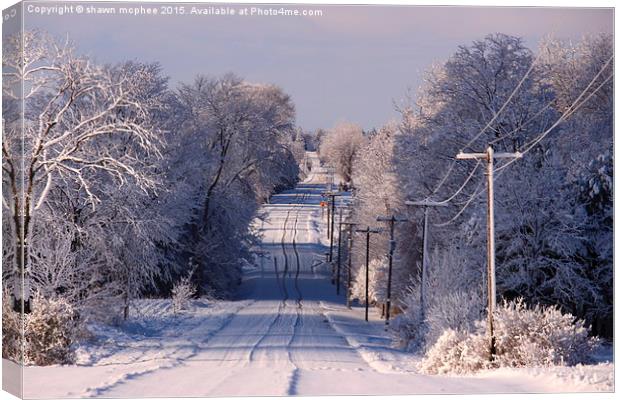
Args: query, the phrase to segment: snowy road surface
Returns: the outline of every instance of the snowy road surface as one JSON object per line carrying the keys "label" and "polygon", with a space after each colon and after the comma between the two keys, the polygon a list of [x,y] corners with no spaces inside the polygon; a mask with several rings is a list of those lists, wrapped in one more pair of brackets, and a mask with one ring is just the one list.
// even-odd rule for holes
{"label": "snowy road surface", "polygon": [[467,393],[545,392],[611,390],[612,365],[588,366],[581,369],[557,368],[552,371],[516,370],[503,369],[469,377],[430,376],[417,373],[417,357],[390,348],[390,339],[376,313],[372,312],[371,322],[365,324],[361,307],[346,310],[343,295],[337,297],[328,272],[319,266],[325,251],[325,226],[319,205],[328,175],[320,168],[315,154],[309,153],[314,165],[309,177],[295,189],[273,196],[270,203],[264,206],[265,217],[258,227],[263,233],[262,249],[268,256],[257,260],[256,269],[247,269],[238,300],[212,304],[206,301],[197,301],[192,311],[180,316],[171,315],[169,300],[142,301],[134,321],[120,330],[99,330],[100,341],[81,350],[79,366],[31,367],[25,369],[25,397],[78,397],[89,396],[122,397],[268,395]]}

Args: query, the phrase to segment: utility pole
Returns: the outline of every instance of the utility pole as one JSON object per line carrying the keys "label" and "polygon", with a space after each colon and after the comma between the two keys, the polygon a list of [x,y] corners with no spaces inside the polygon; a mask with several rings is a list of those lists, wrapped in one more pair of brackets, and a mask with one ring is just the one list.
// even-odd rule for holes
{"label": "utility pole", "polygon": [[333,194],[330,194],[331,200],[331,219],[330,226],[331,224],[330,233],[330,262],[334,261],[333,260],[333,241],[334,231],[335,209],[335,197],[337,197]]}
{"label": "utility pole", "polygon": [[331,237],[331,229],[330,231],[331,223],[331,214],[332,202],[334,199],[331,195],[331,191],[327,190],[321,194],[323,198],[327,198],[327,202],[326,206],[327,212],[327,238],[330,239]]}
{"label": "utility pole", "polygon": [[[329,219],[329,212],[328,215],[328,227],[330,243],[329,258],[329,262],[333,262],[333,244],[335,213],[335,198],[342,195],[342,193],[336,192],[326,192],[322,194],[328,197],[331,202],[331,219]],[[329,203],[328,206],[329,208]]]}
{"label": "utility pole", "polygon": [[327,194],[328,193],[324,193],[323,196],[328,198],[327,207],[327,237],[329,240],[330,236],[330,216],[331,210],[330,212],[331,205],[330,200],[331,200]]}
{"label": "utility pole", "polygon": [[356,230],[356,232],[361,233],[366,233],[366,248],[365,281],[365,321],[368,321],[369,307],[369,259],[370,237],[370,233],[379,233],[383,230],[376,228],[371,229],[369,226],[364,230]]}
{"label": "utility pole", "polygon": [[394,215],[390,216],[378,216],[377,221],[387,222],[389,226],[390,234],[390,240],[388,256],[388,277],[386,301],[386,317],[385,324],[389,325],[391,302],[391,290],[392,276],[393,258],[393,254],[395,250],[396,244],[394,236],[394,228],[396,222],[404,222],[409,221],[403,217],[398,217]]}
{"label": "utility pole", "polygon": [[328,256],[327,261],[331,264],[332,272],[332,276],[331,283],[334,284],[336,283],[335,278],[335,266],[333,263],[333,241],[334,231],[335,209],[335,198],[341,195],[341,193],[334,192],[330,191],[322,192],[322,196],[329,198],[327,206],[328,210],[328,220],[327,224],[328,232],[328,237],[330,241]]}
{"label": "utility pole", "polygon": [[351,308],[351,298],[352,276],[352,257],[353,235],[353,227],[358,223],[350,222],[343,222],[340,224],[348,226],[347,244],[348,249],[347,254],[347,289],[346,304],[349,309]]}
{"label": "utility pole", "polygon": [[489,359],[492,361],[496,352],[495,344],[494,325],[493,317],[496,301],[495,266],[494,198],[494,159],[518,158],[522,158],[522,153],[518,152],[512,153],[495,153],[492,147],[488,146],[487,151],[483,153],[465,153],[461,152],[455,156],[457,160],[486,160],[487,164],[486,176],[487,178],[487,260],[488,258],[487,270],[487,332],[489,343]]}
{"label": "utility pole", "polygon": [[338,214],[338,265],[336,268],[336,295],[340,295],[340,256],[342,241],[342,207],[340,207],[340,211]]}
{"label": "utility pole", "polygon": [[426,278],[426,274],[428,270],[428,248],[427,246],[429,233],[428,226],[428,207],[446,206],[446,203],[438,202],[434,202],[427,199],[422,201],[405,201],[406,206],[419,206],[423,207],[424,214],[423,231],[422,266],[420,284],[420,311],[421,321],[423,321],[425,317],[425,308],[426,310],[425,302],[426,298],[425,294]]}
{"label": "utility pole", "polygon": [[342,230],[342,226],[343,220],[342,222],[343,207],[340,207],[339,211],[339,215],[338,244],[337,265],[336,284],[336,294],[339,295],[340,289],[341,264],[341,244]]}

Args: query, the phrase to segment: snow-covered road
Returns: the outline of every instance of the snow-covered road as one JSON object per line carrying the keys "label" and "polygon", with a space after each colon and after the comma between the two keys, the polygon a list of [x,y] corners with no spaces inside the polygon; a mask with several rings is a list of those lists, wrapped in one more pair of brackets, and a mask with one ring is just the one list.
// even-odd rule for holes
{"label": "snow-covered road", "polygon": [[370,322],[364,322],[362,307],[344,307],[344,295],[336,296],[329,271],[321,264],[326,250],[325,221],[319,204],[329,176],[319,166],[316,154],[308,153],[314,165],[307,179],[292,190],[275,195],[263,208],[264,218],[258,225],[264,235],[261,250],[268,256],[257,259],[256,268],[247,269],[238,300],[213,304],[199,301],[187,315],[162,318],[169,306],[167,300],[151,301],[152,315],[143,312],[142,323],[122,336],[110,334],[109,342],[85,349],[91,353],[83,365],[63,367],[30,367],[25,370],[25,397],[78,397],[89,396],[122,397],[273,395],[383,394],[580,391],[599,390],[606,387],[583,377],[593,376],[605,383],[614,369],[605,366],[597,374],[577,372],[582,378],[576,379],[568,372],[562,377],[562,370],[542,374],[531,371],[500,370],[469,377],[430,376],[417,373],[417,357],[394,349],[377,313],[373,309]]}
{"label": "snow-covered road", "polygon": [[267,256],[257,262],[259,268],[247,272],[240,293],[239,301],[245,304],[193,355],[180,365],[137,377],[98,394],[117,396],[232,395],[287,395],[315,393],[348,392],[349,385],[342,379],[335,389],[323,386],[324,378],[336,372],[364,374],[375,371],[364,360],[360,354],[331,324],[326,314],[325,304],[343,303],[343,298],[337,298],[327,270],[321,270],[321,260],[326,249],[321,240],[321,193],[326,190],[324,170],[314,167],[307,179],[293,190],[274,195],[262,211],[264,218],[259,224],[264,238],[260,249]]}

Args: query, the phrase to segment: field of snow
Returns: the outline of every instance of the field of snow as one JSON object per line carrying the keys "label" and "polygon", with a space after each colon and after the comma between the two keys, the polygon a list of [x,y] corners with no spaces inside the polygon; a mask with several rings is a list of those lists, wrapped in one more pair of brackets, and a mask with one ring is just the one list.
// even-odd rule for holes
{"label": "field of snow", "polygon": [[562,367],[547,369],[501,369],[468,376],[431,376],[418,373],[419,356],[395,349],[376,310],[371,311],[370,322],[364,322],[363,308],[356,305],[350,310],[344,306],[344,295],[336,296],[328,271],[323,267],[325,248],[324,220],[319,206],[327,175],[316,166],[296,189],[273,196],[264,209],[267,218],[260,224],[264,239],[260,249],[269,255],[261,259],[254,268],[248,268],[238,297],[233,301],[194,301],[190,310],[177,315],[172,312],[170,300],[143,300],[137,303],[129,322],[117,327],[93,327],[94,339],[85,342],[79,350],[79,364],[72,366],[28,367],[24,370],[25,398],[105,397],[146,397],[374,394],[561,392],[613,391],[613,363],[607,362],[592,366]]}

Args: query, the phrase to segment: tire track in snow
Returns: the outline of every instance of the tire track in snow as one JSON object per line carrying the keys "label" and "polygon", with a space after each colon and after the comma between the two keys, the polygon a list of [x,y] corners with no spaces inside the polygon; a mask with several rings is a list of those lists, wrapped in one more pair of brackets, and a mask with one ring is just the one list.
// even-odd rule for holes
{"label": "tire track in snow", "polygon": [[[187,357],[175,359],[168,364],[152,366],[148,366],[139,370],[129,372],[125,372],[106,381],[96,386],[86,388],[80,397],[100,397],[110,390],[124,384],[133,379],[159,371],[175,368],[189,361],[198,355],[199,351],[196,347],[193,352]],[[208,333],[202,342],[204,344],[220,332],[224,330],[232,321],[237,314],[242,310],[249,307],[254,304],[257,300],[252,300],[239,305],[235,310],[231,310],[222,320],[222,323],[216,328]]]}
{"label": "tire track in snow", "polygon": [[[279,325],[284,314],[283,312],[286,307],[286,303],[289,297],[288,291],[286,285],[286,276],[288,272],[288,255],[286,249],[286,240],[287,228],[293,208],[291,207],[287,212],[282,228],[283,231],[280,242],[284,259],[284,268],[281,281],[277,267],[277,257],[274,256],[274,264],[278,286],[281,286],[283,293],[283,300],[279,303],[276,316],[269,325],[267,330],[253,346],[248,355],[248,361],[251,362],[255,361],[257,352],[262,343],[267,339],[272,332],[275,326]],[[299,199],[299,194],[295,194],[295,200]],[[298,209],[296,213],[295,225],[299,211]],[[293,232],[295,236],[296,225]],[[296,204],[300,204],[297,200]],[[292,206],[295,203],[291,203]]]}
{"label": "tire track in snow", "polygon": [[289,223],[292,219],[290,214],[295,210],[295,215],[292,228],[292,237],[291,241],[294,253],[295,267],[294,286],[297,293],[296,304],[295,321],[293,324],[293,331],[286,345],[288,362],[293,366],[286,392],[289,396],[297,394],[297,384],[299,380],[299,373],[300,369],[293,358],[291,351],[291,346],[299,332],[302,325],[302,294],[298,284],[298,280],[301,270],[301,261],[297,247],[296,238],[298,231],[299,215],[307,195],[306,193],[295,194],[295,202],[290,204],[293,206],[287,212],[283,226],[283,233],[281,239],[281,247],[285,262],[282,278],[282,282],[285,296],[280,304],[279,303],[277,314],[265,333],[256,343],[252,348],[248,357],[250,362],[255,361],[257,352],[266,339],[270,336],[276,326],[280,326],[285,315],[284,310],[289,299],[289,294],[286,288],[286,279],[289,272],[289,255],[287,248],[286,236],[290,229]]}
{"label": "tire track in snow", "polygon": [[269,336],[272,332],[274,327],[279,324],[282,318],[285,305],[283,301],[281,301],[278,306],[277,314],[273,320],[272,320],[264,334],[260,337],[258,341],[253,344],[248,356],[248,361],[253,363],[256,359],[256,353],[261,345]]}
{"label": "tire track in snow", "polygon": [[[287,395],[292,396],[297,395],[297,388],[300,376],[300,369],[299,367],[293,358],[291,351],[292,344],[297,336],[300,329],[303,324],[302,316],[303,302],[302,304],[303,297],[298,284],[298,279],[300,274],[301,264],[299,253],[297,247],[296,239],[298,228],[299,213],[301,212],[301,206],[296,213],[293,232],[292,245],[295,256],[296,264],[296,271],[294,281],[294,286],[298,296],[297,300],[296,317],[293,328],[293,332],[287,344],[287,353],[289,361],[293,366],[293,370],[289,379],[289,385],[287,389]],[[303,193],[300,204],[304,204],[307,194]]]}
{"label": "tire track in snow", "polygon": [[[298,308],[302,308],[302,294],[299,288],[298,280],[300,273],[301,265],[299,253],[297,247],[296,239],[298,227],[299,214],[301,210],[297,210],[295,218],[293,234],[292,245],[295,256],[296,264],[296,270],[294,282],[294,286],[298,296],[297,301]],[[303,194],[301,200],[301,204],[305,204],[304,203],[307,194]]]}
{"label": "tire track in snow", "polygon": [[[284,260],[284,268],[282,278],[282,283],[284,294],[284,300],[283,298],[284,307],[286,307],[286,302],[288,299],[288,291],[286,285],[286,276],[288,272],[288,255],[286,251],[286,245],[285,243],[287,231],[287,225],[293,208],[289,208],[286,215],[283,225],[282,230],[281,244]],[[298,194],[295,194],[295,199],[298,199]]]}
{"label": "tire track in snow", "polygon": [[[244,356],[246,366],[250,362],[255,361],[255,356],[258,349],[261,345],[269,336],[275,327],[281,324],[281,321],[284,314],[284,308],[286,308],[286,299],[288,299],[288,292],[286,288],[286,272],[281,272],[278,268],[278,259],[275,255],[273,258],[276,283],[278,289],[283,296],[283,300],[279,301],[276,313],[274,317],[268,319],[270,320],[264,333],[259,333],[258,340],[249,344],[250,349],[245,358]],[[231,361],[229,355],[237,350],[237,348],[233,346],[226,349],[220,361],[220,365],[223,365]],[[281,240],[285,240],[285,235],[290,218],[290,214],[292,210],[288,210],[283,225],[284,233]],[[257,326],[264,326],[261,320],[259,324],[257,321]],[[255,299],[252,304],[256,303],[258,300]],[[287,259],[285,255],[285,262]],[[275,245],[275,240],[273,242]]]}

